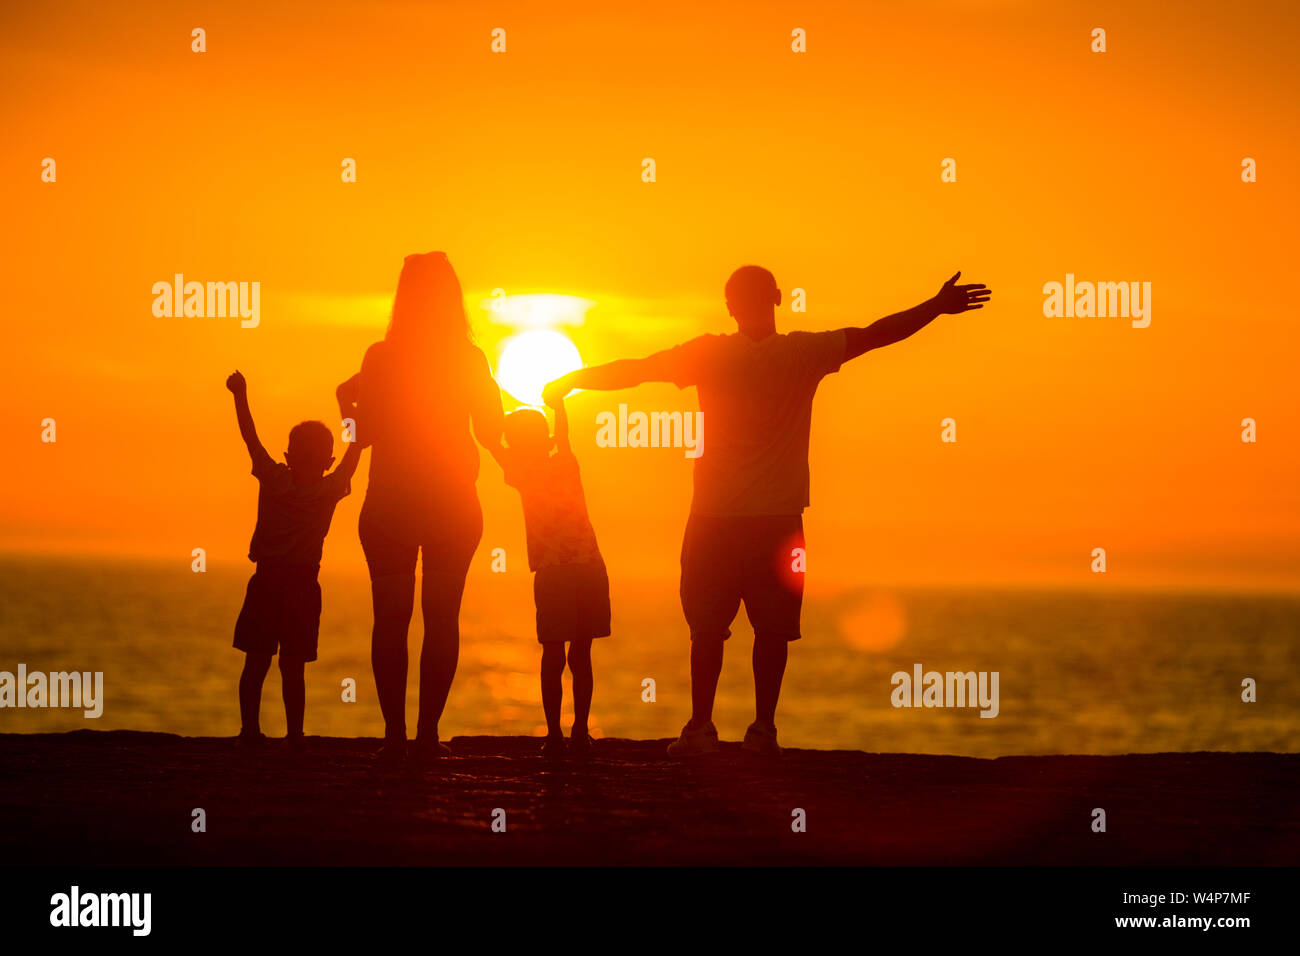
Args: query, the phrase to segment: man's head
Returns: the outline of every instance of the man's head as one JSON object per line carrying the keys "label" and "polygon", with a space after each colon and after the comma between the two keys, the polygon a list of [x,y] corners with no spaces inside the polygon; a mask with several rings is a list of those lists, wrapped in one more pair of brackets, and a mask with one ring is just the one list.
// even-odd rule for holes
{"label": "man's head", "polygon": [[782,301],[781,293],[772,274],[761,266],[745,265],[734,271],[725,285],[725,297],[729,313],[736,319],[740,332],[754,338],[761,338],[775,331],[775,309]]}
{"label": "man's head", "polygon": [[552,445],[552,441],[547,421],[543,413],[531,408],[519,408],[505,416],[504,425],[504,435],[511,452],[524,459],[543,457],[549,454]]}
{"label": "man's head", "polygon": [[328,427],[319,421],[303,421],[290,430],[288,448],[285,453],[285,462],[296,477],[319,478],[333,464],[333,437]]}

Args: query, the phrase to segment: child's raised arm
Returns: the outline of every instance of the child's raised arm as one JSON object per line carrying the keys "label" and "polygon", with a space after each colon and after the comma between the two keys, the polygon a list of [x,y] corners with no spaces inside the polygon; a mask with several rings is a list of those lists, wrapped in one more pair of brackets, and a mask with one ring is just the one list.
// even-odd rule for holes
{"label": "child's raised arm", "polygon": [[548,386],[543,395],[544,401],[555,411],[555,424],[554,437],[557,450],[563,453],[571,453],[569,434],[569,425],[564,400],[565,395],[568,389],[558,384],[553,387]]}
{"label": "child's raised arm", "polygon": [[334,473],[339,474],[345,480],[350,481],[358,466],[362,447],[360,441],[354,441],[347,443],[348,447],[338,466],[334,469]]}
{"label": "child's raised arm", "polygon": [[247,398],[247,386],[244,376],[237,370],[226,379],[226,387],[233,395],[240,432],[252,460],[256,462],[268,456],[257,435]]}

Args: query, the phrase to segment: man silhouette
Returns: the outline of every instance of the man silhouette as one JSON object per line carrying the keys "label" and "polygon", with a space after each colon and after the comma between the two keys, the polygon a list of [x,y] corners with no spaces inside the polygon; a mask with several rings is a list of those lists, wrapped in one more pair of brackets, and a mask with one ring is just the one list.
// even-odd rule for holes
{"label": "man silhouette", "polygon": [[882,318],[866,327],[830,331],[777,333],[774,317],[782,295],[770,271],[753,265],[737,268],[724,287],[727,306],[739,329],[734,335],[705,335],[650,356],[581,369],[548,385],[548,394],[563,396],[572,388],[618,390],[653,380],[698,387],[700,409],[708,427],[708,444],[695,463],[692,505],[681,552],[680,598],[691,636],[692,716],[668,753],[679,758],[718,750],[712,711],[729,627],[743,601],[755,634],[752,656],[756,719],[746,732],[743,749],[760,754],[780,754],[774,718],[790,642],[799,639],[802,596],[803,510],[809,503],[808,449],[813,397],[820,380],[844,362],[912,335],[939,316],[981,308],[992,293],[982,284],[955,285],[960,272],[945,283],[935,297],[911,309]]}

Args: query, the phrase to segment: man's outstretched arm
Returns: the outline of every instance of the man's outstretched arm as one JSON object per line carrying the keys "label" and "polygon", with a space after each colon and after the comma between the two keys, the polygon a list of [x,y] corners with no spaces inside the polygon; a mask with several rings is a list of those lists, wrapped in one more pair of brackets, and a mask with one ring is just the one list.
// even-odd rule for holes
{"label": "man's outstretched arm", "polygon": [[907,338],[943,314],[957,314],[982,307],[990,299],[991,291],[983,284],[955,285],[960,275],[959,271],[946,282],[935,297],[908,310],[884,317],[864,328],[845,328],[846,344],[845,361],[855,358],[871,350],[883,347]]}
{"label": "man's outstretched arm", "polygon": [[639,359],[624,359],[580,369],[549,383],[544,392],[544,400],[554,408],[553,399],[560,402],[574,388],[606,391],[630,388],[646,382],[660,382],[675,381],[670,357],[671,349]]}

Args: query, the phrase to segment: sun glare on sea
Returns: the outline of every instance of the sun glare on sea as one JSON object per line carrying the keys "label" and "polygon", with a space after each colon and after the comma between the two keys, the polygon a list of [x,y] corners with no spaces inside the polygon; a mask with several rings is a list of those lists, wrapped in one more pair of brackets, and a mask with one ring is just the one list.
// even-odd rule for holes
{"label": "sun glare on sea", "polygon": [[903,603],[894,595],[883,591],[873,591],[857,599],[841,614],[840,623],[841,636],[847,645],[859,651],[871,653],[883,653],[897,645],[907,633],[907,615]]}
{"label": "sun glare on sea", "polygon": [[542,388],[549,382],[583,366],[577,347],[565,334],[551,329],[532,329],[514,335],[505,340],[500,356],[497,371],[498,384],[518,402],[528,405],[542,405]]}

